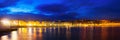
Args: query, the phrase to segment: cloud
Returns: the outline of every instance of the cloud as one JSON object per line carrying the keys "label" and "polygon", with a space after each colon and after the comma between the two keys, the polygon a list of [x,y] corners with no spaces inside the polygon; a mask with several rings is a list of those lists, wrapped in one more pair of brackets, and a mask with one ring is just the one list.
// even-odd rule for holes
{"label": "cloud", "polygon": [[63,13],[64,13],[69,10],[69,7],[66,6],[62,4],[43,4],[45,5],[41,5],[37,6],[36,10],[37,9],[40,11],[51,13],[60,13],[58,14]]}
{"label": "cloud", "polygon": [[85,18],[88,19],[104,19],[109,18],[107,19],[112,18],[116,18],[120,17],[119,14],[120,16],[119,12],[120,14],[119,10],[120,12],[120,3],[119,3],[120,1],[118,0],[51,0],[53,1],[49,0],[0,0],[0,16],[5,15],[3,16],[8,16],[13,18],[17,17],[15,18],[31,19],[36,19],[51,20],[72,20]]}

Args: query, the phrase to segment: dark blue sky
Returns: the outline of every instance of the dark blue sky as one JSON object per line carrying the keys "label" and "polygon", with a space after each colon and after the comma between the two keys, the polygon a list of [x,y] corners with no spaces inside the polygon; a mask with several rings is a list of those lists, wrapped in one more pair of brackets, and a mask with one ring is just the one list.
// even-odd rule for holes
{"label": "dark blue sky", "polygon": [[3,17],[5,18],[6,17],[14,19],[33,19],[48,20],[71,20],[84,19],[88,19],[92,20],[97,19],[118,19],[120,18],[119,14],[120,16],[120,0],[0,0],[0,15],[1,19]]}

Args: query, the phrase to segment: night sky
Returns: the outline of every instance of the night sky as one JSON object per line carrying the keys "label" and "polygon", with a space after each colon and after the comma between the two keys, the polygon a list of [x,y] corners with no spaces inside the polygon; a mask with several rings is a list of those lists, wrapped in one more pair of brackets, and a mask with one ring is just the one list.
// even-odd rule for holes
{"label": "night sky", "polygon": [[4,18],[17,19],[25,19],[30,20],[34,19],[39,20],[76,20],[81,19],[94,20],[99,19],[97,20],[106,19],[110,19],[108,20],[115,19],[120,19],[120,0],[0,0],[0,18]]}

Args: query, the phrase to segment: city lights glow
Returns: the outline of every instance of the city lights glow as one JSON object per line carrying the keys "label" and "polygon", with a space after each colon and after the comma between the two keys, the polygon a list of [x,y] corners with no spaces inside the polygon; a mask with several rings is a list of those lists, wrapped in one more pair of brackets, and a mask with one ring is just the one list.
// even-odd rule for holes
{"label": "city lights glow", "polygon": [[115,26],[120,26],[119,23],[120,25],[120,22],[117,23],[111,22],[104,20],[103,22],[103,20],[99,23],[94,23],[90,21],[91,22],[86,22],[82,23],[80,22],[76,23],[66,22],[53,22],[41,21],[43,22],[35,21],[31,21],[17,20],[13,20],[3,19],[2,21],[1,19],[2,25],[7,26],[12,26],[25,27],[57,27],[55,26],[59,27],[57,26],[62,27],[92,27],[90,26],[96,27],[94,26],[100,27],[104,27]]}

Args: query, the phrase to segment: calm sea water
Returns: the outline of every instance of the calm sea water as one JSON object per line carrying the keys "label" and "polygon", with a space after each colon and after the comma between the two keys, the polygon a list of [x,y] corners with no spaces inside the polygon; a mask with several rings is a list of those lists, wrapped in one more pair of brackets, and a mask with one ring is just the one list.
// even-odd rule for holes
{"label": "calm sea water", "polygon": [[33,28],[30,27],[26,28],[19,28],[18,30],[12,31],[3,35],[1,33],[0,40],[120,40],[120,27],[74,27],[68,28],[70,27],[62,28],[55,27],[47,28],[41,28],[37,27]]}

